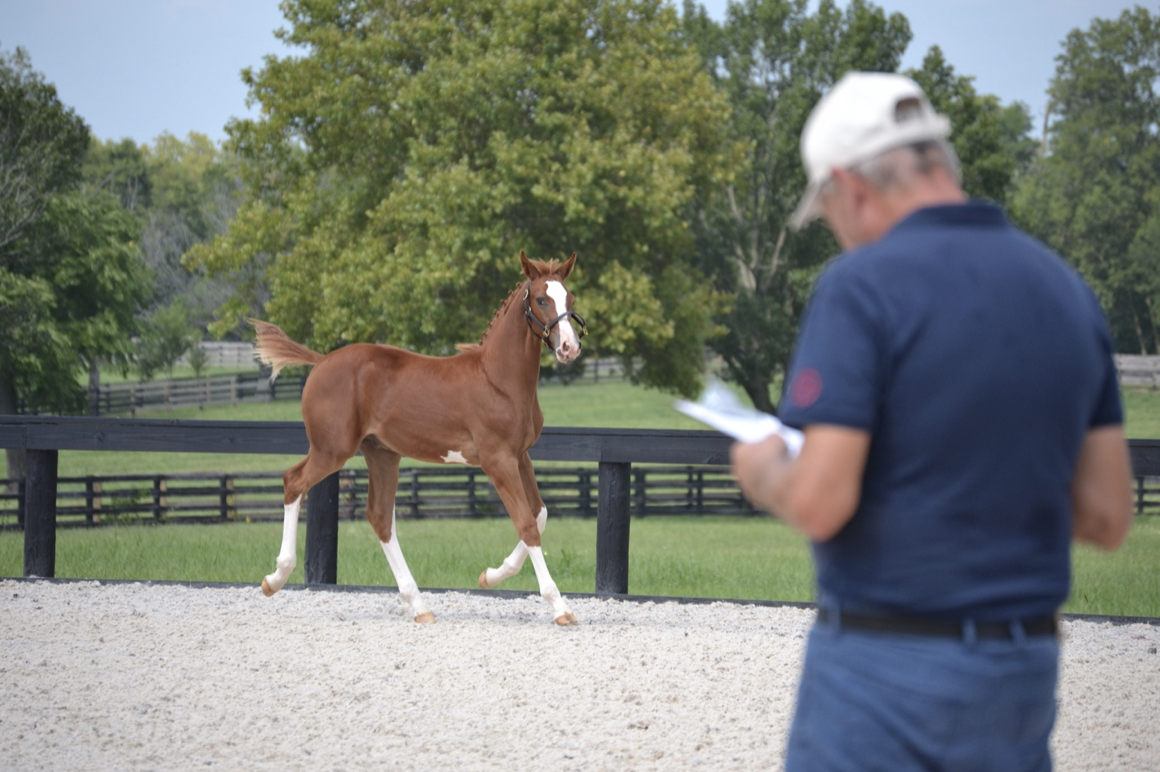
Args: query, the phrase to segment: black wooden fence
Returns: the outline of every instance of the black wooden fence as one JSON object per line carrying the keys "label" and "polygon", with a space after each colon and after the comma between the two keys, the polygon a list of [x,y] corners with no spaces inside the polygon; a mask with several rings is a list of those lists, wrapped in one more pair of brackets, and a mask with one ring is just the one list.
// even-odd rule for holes
{"label": "black wooden fence", "polygon": [[[200,523],[283,520],[282,474],[276,472],[96,476],[58,478],[56,506],[58,528],[96,526],[105,524]],[[758,515],[743,497],[728,470],[720,467],[638,466],[633,469],[630,514],[635,517],[655,515]],[[396,500],[396,515],[403,519],[508,517],[501,500],[489,478],[476,467],[420,467],[401,470]],[[537,469],[538,485],[552,517],[596,517],[599,470],[593,466]],[[339,519],[354,520],[364,517],[368,482],[366,469],[352,468],[339,472]],[[0,530],[23,528],[23,481],[0,480]],[[1160,487],[1155,492],[1155,505],[1160,511]]]}
{"label": "black wooden fence", "polygon": [[[308,446],[302,424],[293,422],[214,422],[132,419],[70,418],[0,416],[0,448],[25,448],[29,454],[24,490],[24,576],[52,577],[55,573],[59,450],[120,450],[124,451],[289,454],[305,454]],[[700,465],[720,467],[727,464],[730,440],[717,432],[546,428],[530,454],[535,461],[595,462],[597,466],[597,529],[595,589],[598,595],[628,593],[628,552],[634,464]],[[341,495],[340,474],[335,473],[314,487],[307,499],[305,582],[335,584],[337,572],[337,536]],[[1134,475],[1138,478],[1160,477],[1160,440],[1132,440],[1130,445]]]}

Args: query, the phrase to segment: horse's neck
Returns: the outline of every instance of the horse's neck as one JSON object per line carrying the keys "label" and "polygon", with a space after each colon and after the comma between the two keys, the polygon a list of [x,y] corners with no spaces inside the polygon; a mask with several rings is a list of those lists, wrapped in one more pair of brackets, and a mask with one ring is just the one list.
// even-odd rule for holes
{"label": "horse's neck", "polygon": [[521,297],[517,293],[501,311],[490,332],[481,344],[481,358],[492,382],[501,382],[512,387],[529,391],[534,394],[538,383],[542,341],[532,333],[525,318]]}

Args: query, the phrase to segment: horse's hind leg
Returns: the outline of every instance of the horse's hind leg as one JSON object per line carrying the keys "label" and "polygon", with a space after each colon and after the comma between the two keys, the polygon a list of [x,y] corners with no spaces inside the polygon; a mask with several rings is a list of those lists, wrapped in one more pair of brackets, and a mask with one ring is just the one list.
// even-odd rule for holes
{"label": "horse's hind leg", "polygon": [[[492,589],[503,581],[519,573],[528,555],[527,547],[521,539],[512,552],[498,568],[487,568],[481,573],[478,582],[481,589]],[[530,458],[525,451],[519,463],[519,471],[526,498],[532,511],[537,513],[536,522],[538,532],[542,535],[546,526],[547,510],[539,492]]]}
{"label": "horse's hind leg", "polygon": [[373,440],[363,441],[361,449],[366,460],[369,480],[366,517],[378,537],[400,593],[413,612],[415,621],[419,623],[433,623],[435,618],[426,605],[412,576],[400,547],[396,533],[394,504],[398,483],[399,455],[378,445]]}
{"label": "horse's hind leg", "polygon": [[276,560],[276,571],[263,578],[262,591],[268,598],[283,587],[296,565],[297,531],[301,503],[309,489],[319,481],[342,468],[347,458],[318,453],[313,446],[306,458],[293,466],[284,475],[284,520],[281,547]]}

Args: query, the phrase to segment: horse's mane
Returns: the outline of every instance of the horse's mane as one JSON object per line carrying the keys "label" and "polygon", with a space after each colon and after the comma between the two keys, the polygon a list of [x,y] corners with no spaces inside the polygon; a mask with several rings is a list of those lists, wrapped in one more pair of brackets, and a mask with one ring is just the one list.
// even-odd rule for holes
{"label": "horse's mane", "polygon": [[[456,350],[463,352],[471,351],[480,348],[484,343],[499,317],[507,310],[516,294],[527,282],[526,278],[520,281],[511,291],[499,308],[495,311],[492,318],[480,339],[477,343],[465,343],[456,345]],[[540,270],[543,275],[554,275],[558,270],[558,261],[553,259],[545,263],[541,261],[528,260]]]}

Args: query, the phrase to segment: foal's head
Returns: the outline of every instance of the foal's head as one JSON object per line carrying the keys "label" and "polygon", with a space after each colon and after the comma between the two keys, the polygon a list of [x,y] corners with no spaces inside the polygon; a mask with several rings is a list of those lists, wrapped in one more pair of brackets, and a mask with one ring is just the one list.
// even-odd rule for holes
{"label": "foal's head", "polygon": [[523,272],[528,281],[523,304],[528,324],[532,331],[552,348],[558,361],[565,364],[572,362],[579,356],[581,350],[580,337],[584,334],[585,326],[583,319],[572,310],[574,298],[564,285],[564,281],[572,271],[576,257],[575,252],[564,264],[557,265],[555,260],[548,263],[529,260],[522,250],[520,255]]}

